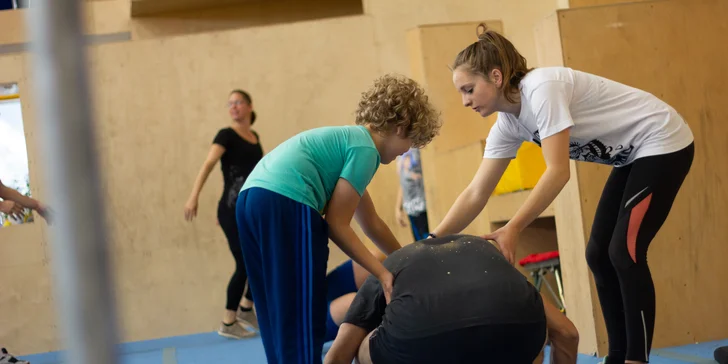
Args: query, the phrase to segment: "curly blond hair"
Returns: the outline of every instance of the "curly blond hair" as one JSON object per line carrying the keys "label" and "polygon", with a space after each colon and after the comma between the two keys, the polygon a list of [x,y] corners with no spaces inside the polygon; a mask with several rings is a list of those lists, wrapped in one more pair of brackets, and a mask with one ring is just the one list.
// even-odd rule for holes
{"label": "curly blond hair", "polygon": [[373,131],[386,133],[394,130],[398,127],[403,127],[415,148],[420,148],[428,144],[439,133],[441,126],[440,113],[433,107],[423,89],[413,80],[403,76],[389,74],[378,78],[370,89],[363,93],[355,114],[357,125],[368,125]]}

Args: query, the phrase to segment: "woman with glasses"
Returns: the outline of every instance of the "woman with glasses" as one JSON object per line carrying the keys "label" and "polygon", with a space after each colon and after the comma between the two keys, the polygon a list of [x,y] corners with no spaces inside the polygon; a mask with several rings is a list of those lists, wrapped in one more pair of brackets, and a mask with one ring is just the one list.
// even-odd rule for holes
{"label": "woman with glasses", "polygon": [[235,90],[230,93],[227,105],[231,119],[231,125],[219,131],[213,141],[205,161],[196,178],[192,192],[185,205],[185,219],[190,222],[197,214],[199,195],[205,182],[215,165],[220,161],[224,180],[224,189],[218,204],[218,222],[225,234],[236,264],[236,269],[229,282],[227,290],[227,301],[221,326],[218,331],[220,335],[231,338],[240,339],[253,336],[255,332],[246,329],[257,329],[257,321],[253,309],[253,298],[251,290],[247,288],[247,274],[238,236],[235,207],[239,191],[250,173],[264,155],[258,134],[250,128],[256,119],[256,114],[253,110],[252,100],[249,94],[241,90]]}

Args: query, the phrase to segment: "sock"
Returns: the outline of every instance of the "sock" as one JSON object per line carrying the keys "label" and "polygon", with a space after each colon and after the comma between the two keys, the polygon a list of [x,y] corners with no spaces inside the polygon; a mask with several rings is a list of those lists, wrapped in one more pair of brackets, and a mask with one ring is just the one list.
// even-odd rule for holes
{"label": "sock", "polygon": [[252,306],[251,308],[247,308],[240,306],[240,310],[244,312],[248,312],[252,311]]}
{"label": "sock", "polygon": [[235,322],[228,324],[224,322],[223,323],[224,325],[228,327],[230,327],[234,325],[235,324],[237,323]]}

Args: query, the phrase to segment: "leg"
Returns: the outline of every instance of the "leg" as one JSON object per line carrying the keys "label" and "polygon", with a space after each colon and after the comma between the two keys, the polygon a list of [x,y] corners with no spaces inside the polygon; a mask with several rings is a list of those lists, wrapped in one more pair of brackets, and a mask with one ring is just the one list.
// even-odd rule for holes
{"label": "leg", "polygon": [[655,316],[655,291],[647,260],[647,252],[651,242],[667,218],[675,199],[692,164],[694,150],[692,145],[681,151],[665,155],[642,158],[633,163],[622,201],[618,220],[609,249],[609,256],[619,278],[625,315],[627,348],[625,361],[630,362],[647,362],[651,348]]}
{"label": "leg", "polygon": [[604,187],[596,212],[588,244],[586,248],[586,260],[593,274],[595,283],[607,330],[609,346],[608,357],[611,363],[623,363],[626,353],[626,331],[622,300],[618,277],[609,257],[609,247],[616,224],[620,209],[620,205],[632,166],[626,166],[613,169]]}
{"label": "leg", "polygon": [[256,292],[256,307],[260,307],[259,286],[264,285],[266,314],[271,330],[264,334],[260,308],[258,310],[261,333],[264,338],[264,345],[273,347],[271,356],[266,348],[269,363],[320,363],[326,322],[326,264],[328,257],[328,232],[326,223],[316,211],[309,207],[271,192],[255,188],[249,192],[244,208],[245,219],[259,250],[261,258],[261,272],[255,276],[251,265],[249,278],[252,290]]}
{"label": "leg", "polygon": [[341,325],[350,307],[353,300],[357,293],[349,293],[334,300],[330,303],[329,308],[331,317],[337,326]]}
{"label": "leg", "polygon": [[[234,258],[236,266],[235,271],[232,275],[228,284],[227,291],[227,300],[222,322],[224,323],[220,328],[219,333],[224,336],[232,338],[240,338],[253,336],[254,332],[249,332],[238,327],[238,318],[237,316],[238,306],[244,291],[247,278],[247,274],[241,248],[236,218],[234,210],[231,210],[221,203],[218,207],[218,220],[223,231],[228,241],[229,248]],[[253,325],[246,321],[244,326],[253,327]]]}
{"label": "leg", "polygon": [[416,216],[410,215],[409,214],[409,218],[413,234],[415,241],[423,240],[428,237],[429,231],[427,212],[425,211]]}
{"label": "leg", "polygon": [[365,337],[360,346],[358,352],[356,359],[356,364],[373,364],[370,353],[370,340],[371,336],[374,331],[372,331]]}
{"label": "leg", "polygon": [[273,340],[272,327],[270,316],[276,313],[271,313],[268,306],[268,294],[266,282],[264,278],[263,259],[261,252],[261,243],[255,238],[254,229],[256,226],[251,223],[253,219],[247,212],[246,213],[250,191],[246,190],[240,193],[236,207],[236,212],[241,248],[244,253],[244,257],[248,274],[248,283],[252,289],[256,289],[256,300],[255,305],[260,333],[268,362],[274,364],[278,363],[276,356],[276,344]]}

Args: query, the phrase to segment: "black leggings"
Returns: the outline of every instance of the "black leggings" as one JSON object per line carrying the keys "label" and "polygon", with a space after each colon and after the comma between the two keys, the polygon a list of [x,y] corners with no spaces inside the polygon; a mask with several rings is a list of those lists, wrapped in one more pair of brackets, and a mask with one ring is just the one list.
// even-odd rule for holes
{"label": "black leggings", "polygon": [[613,169],[607,181],[598,205],[586,253],[587,262],[593,274],[608,334],[609,348],[607,363],[622,363],[626,360],[647,362],[652,342],[655,317],[655,290],[646,258],[649,245],[667,218],[675,198],[692,164],[694,153],[694,144],[682,150],[668,154],[641,158],[626,166]]}
{"label": "black leggings", "polygon": [[[236,218],[235,209],[229,209],[221,202],[218,207],[218,221],[227,238],[230,250],[235,260],[236,265],[236,269],[229,282],[227,290],[227,298],[226,309],[236,312],[244,293],[248,275],[247,274],[240,243]],[[252,301],[253,297],[250,286],[245,294],[246,298]]]}

